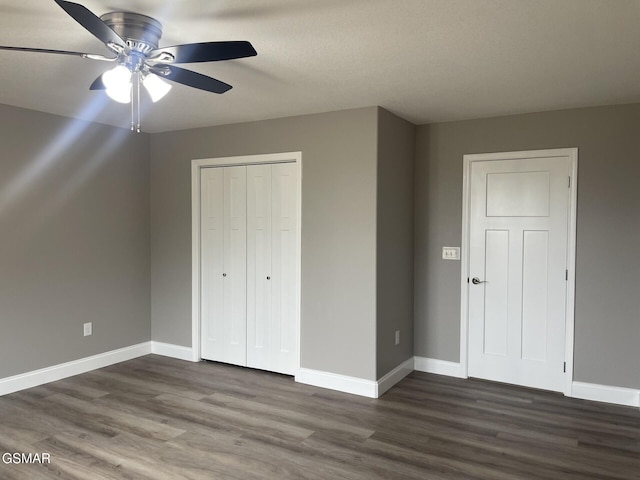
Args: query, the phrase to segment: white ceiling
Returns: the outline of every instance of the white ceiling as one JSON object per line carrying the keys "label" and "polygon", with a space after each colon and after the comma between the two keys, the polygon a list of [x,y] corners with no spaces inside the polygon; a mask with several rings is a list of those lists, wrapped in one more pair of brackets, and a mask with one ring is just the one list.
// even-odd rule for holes
{"label": "white ceiling", "polygon": [[[77,0],[97,15],[116,10],[129,10],[155,17],[165,26],[161,46],[206,41],[249,40],[258,51],[258,57],[185,66],[232,84],[234,88],[221,96],[178,85],[160,103],[144,106],[143,131],[158,132],[379,105],[417,124],[584,106],[640,102],[640,0],[187,0]],[[107,100],[103,92],[89,92],[89,84],[111,65],[74,57],[0,51],[0,103],[125,127],[129,127],[130,108]],[[51,0],[0,0],[0,44],[107,54],[106,49]]]}

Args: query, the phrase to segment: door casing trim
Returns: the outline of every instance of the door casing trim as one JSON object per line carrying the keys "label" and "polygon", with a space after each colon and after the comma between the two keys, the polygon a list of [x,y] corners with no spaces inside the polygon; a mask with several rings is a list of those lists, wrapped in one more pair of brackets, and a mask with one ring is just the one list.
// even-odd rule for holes
{"label": "door casing trim", "polygon": [[461,300],[460,347],[460,364],[463,377],[468,378],[468,347],[469,343],[468,332],[469,311],[468,306],[468,295],[470,228],[469,229],[471,208],[470,181],[471,166],[473,162],[507,160],[521,160],[531,158],[558,157],[568,157],[570,162],[571,180],[569,196],[569,210],[567,256],[568,273],[566,305],[565,314],[566,318],[565,347],[566,374],[563,394],[567,396],[572,396],[574,354],[575,317],[575,271],[577,198],[578,148],[553,149],[477,154],[467,154],[463,156],[462,240],[461,245]]}

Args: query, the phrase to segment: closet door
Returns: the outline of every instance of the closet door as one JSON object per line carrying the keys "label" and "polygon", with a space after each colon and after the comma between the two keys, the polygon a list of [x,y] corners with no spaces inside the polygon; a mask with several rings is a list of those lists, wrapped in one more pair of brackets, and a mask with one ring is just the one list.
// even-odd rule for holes
{"label": "closet door", "polygon": [[271,284],[272,294],[271,298],[272,306],[271,350],[272,362],[270,370],[287,374],[295,374],[297,365],[296,297],[297,219],[297,165],[293,163],[272,165],[272,261]]}
{"label": "closet door", "polygon": [[224,292],[224,328],[225,352],[226,362],[238,365],[246,366],[246,232],[246,166],[224,167],[225,194],[224,203],[224,270],[223,274]]}
{"label": "closet door", "polygon": [[201,358],[213,360],[222,360],[223,354],[223,300],[224,296],[223,285],[223,269],[224,223],[223,217],[224,185],[224,172],[222,168],[208,168],[201,170],[200,213],[201,235],[201,308]]}
{"label": "closet door", "polygon": [[272,316],[271,287],[272,283],[271,238],[271,197],[272,193],[271,174],[271,165],[255,165],[248,167],[247,174],[247,353],[247,366],[267,370],[271,370],[271,330]]}
{"label": "closet door", "polygon": [[296,185],[297,179],[296,164],[286,164],[248,166],[248,204],[247,209],[248,237],[247,263],[248,271],[247,305],[247,366],[294,375],[297,362],[295,308],[296,260],[296,228],[297,216]]}
{"label": "closet door", "polygon": [[246,166],[204,169],[201,174],[201,268],[202,330],[201,358],[246,366]]}

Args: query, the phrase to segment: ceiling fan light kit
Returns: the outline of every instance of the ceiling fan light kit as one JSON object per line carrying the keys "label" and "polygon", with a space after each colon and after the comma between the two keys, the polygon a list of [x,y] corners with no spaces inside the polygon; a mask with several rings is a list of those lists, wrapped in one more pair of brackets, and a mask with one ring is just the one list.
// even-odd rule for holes
{"label": "ceiling fan light kit", "polygon": [[106,89],[106,94],[112,99],[117,102],[127,104],[131,101],[132,73],[125,65],[119,65],[114,68],[105,72],[102,76],[102,81]]}
{"label": "ceiling fan light kit", "polygon": [[[252,45],[246,41],[233,41],[207,42],[179,45],[159,48],[159,42],[162,35],[162,24],[153,18],[133,12],[110,12],[98,17],[82,5],[64,0],[53,0],[66,12],[114,53],[113,57],[77,52],[26,47],[0,46],[0,50],[4,50],[77,56],[87,59],[117,63],[115,67],[105,72],[92,83],[90,90],[104,90],[109,97],[118,103],[131,104],[131,129],[140,132],[140,84],[146,90],[154,103],[161,100],[173,87],[166,80],[210,92],[221,94],[232,88],[229,84],[208,76],[176,66],[174,64],[208,62],[243,58],[258,55]],[[133,121],[136,113],[134,106],[137,106],[137,122]]]}
{"label": "ceiling fan light kit", "polygon": [[143,85],[149,94],[151,98],[154,103],[160,100],[171,90],[172,86],[167,82],[163,80],[159,77],[152,73],[148,73],[143,79]]}

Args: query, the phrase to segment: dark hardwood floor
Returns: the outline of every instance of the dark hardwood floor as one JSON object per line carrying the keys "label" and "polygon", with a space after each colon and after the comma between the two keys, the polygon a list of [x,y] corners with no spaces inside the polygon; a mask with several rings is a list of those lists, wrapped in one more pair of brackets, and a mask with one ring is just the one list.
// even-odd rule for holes
{"label": "dark hardwood floor", "polygon": [[640,479],[640,412],[636,409],[565,398],[560,395],[473,380],[462,380],[414,372],[379,399],[370,399],[297,384],[289,377],[212,363],[190,363],[152,355],[0,398],[0,452],[50,453],[51,464],[0,464],[0,480],[30,480],[61,478],[89,480],[112,479],[337,479],[492,479]]}

